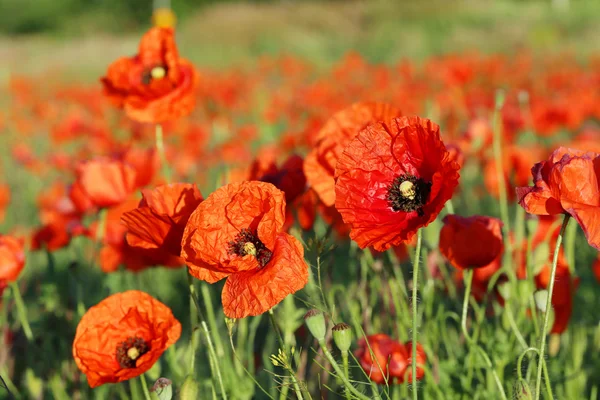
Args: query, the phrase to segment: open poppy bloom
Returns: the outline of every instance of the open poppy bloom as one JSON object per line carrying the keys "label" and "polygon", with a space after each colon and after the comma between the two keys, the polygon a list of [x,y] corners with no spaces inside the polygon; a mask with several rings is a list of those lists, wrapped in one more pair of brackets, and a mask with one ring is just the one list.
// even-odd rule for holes
{"label": "open poppy bloom", "polygon": [[563,213],[571,215],[582,228],[589,244],[600,251],[600,154],[562,147],[558,147],[552,154],[548,160],[537,163],[532,169],[534,187],[518,187],[516,191],[520,205],[529,213],[540,215],[554,215]]}
{"label": "open poppy bloom", "polygon": [[16,281],[22,270],[25,264],[24,241],[21,239],[6,235],[0,235],[0,285]]}
{"label": "open poppy bloom", "polygon": [[181,242],[185,226],[190,216],[202,200],[202,195],[194,184],[175,183],[159,186],[153,190],[142,190],[142,199],[136,209],[126,212],[122,215],[121,220],[127,228],[127,243],[131,246],[143,249],[157,249],[173,256],[179,257],[181,252]]}
{"label": "open poppy bloom", "polygon": [[[85,200],[89,200],[94,206],[101,208],[115,206],[125,201],[129,195],[134,192],[136,180],[136,172],[134,168],[128,164],[117,159],[102,158],[98,158],[93,160],[83,162],[78,165],[76,171],[77,178],[71,190],[71,199],[77,206],[80,197]],[[73,187],[82,192],[75,193]]]}
{"label": "open poppy bloom", "polygon": [[459,178],[459,165],[450,159],[449,153],[440,138],[439,127],[429,120],[418,117],[403,117],[393,119],[390,125],[379,123],[371,124],[359,133],[357,137],[348,144],[338,161],[336,169],[336,207],[346,223],[351,226],[350,237],[362,248],[372,246],[380,252],[392,246],[411,240],[419,228],[426,226],[435,219],[447,200],[451,198]]}
{"label": "open poppy bloom", "polygon": [[195,103],[194,89],[197,78],[197,74],[192,64],[186,60],[179,58],[172,28],[165,28],[153,27],[141,39],[138,55],[131,57],[120,58],[109,66],[106,76],[101,79],[105,93],[117,107],[123,107],[129,117],[140,122],[160,123],[187,115],[193,110]]}
{"label": "open poppy bloom", "polygon": [[173,315],[170,308],[146,293],[135,290],[113,294],[89,309],[83,316],[77,327],[73,347],[73,356],[78,367],[87,377],[89,385],[93,388],[104,384],[124,381],[138,376],[149,370],[159,358],[163,352],[179,339],[181,332],[181,325]]}
{"label": "open poppy bloom", "polygon": [[326,206],[333,206],[335,202],[335,186],[334,177],[337,161],[345,146],[364,128],[371,123],[381,121],[388,125],[392,118],[401,116],[401,112],[397,109],[384,103],[368,102],[358,102],[334,114],[324,125],[315,137],[316,147],[307,155],[304,166],[304,170],[309,183],[312,188]]}
{"label": "open poppy bloom", "polygon": [[292,236],[281,231],[285,220],[285,202],[284,193],[268,182],[246,181],[222,186],[204,200],[191,215],[183,233],[181,255],[188,266],[190,273],[198,279],[212,283],[227,277],[222,296],[224,314],[230,318],[240,318],[262,314],[280,302],[287,296],[303,288],[308,283],[308,267],[304,259],[304,251],[300,242]]}
{"label": "open poppy bloom", "polygon": [[[455,268],[461,269],[476,268],[480,268],[488,265],[502,253],[503,247],[503,241],[501,229],[502,223],[499,219],[485,216],[478,216],[464,217],[457,215],[446,215],[443,220],[444,225],[440,232],[439,247],[441,252]],[[472,243],[477,243],[476,247]]]}

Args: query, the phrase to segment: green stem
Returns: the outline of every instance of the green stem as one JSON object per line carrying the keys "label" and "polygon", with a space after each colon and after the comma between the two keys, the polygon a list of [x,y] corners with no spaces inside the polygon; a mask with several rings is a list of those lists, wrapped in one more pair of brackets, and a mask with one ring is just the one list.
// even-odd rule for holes
{"label": "green stem", "polygon": [[[346,350],[341,352],[342,357],[343,367],[345,376],[349,381],[349,372],[348,351]],[[347,386],[344,386],[344,390],[345,396],[347,400],[351,400],[352,398],[350,390]]]}
{"label": "green stem", "polygon": [[269,309],[268,314],[269,314],[269,318],[279,341],[282,349],[287,353],[287,346],[284,340],[280,330],[276,322],[273,311],[272,309]]}
{"label": "green stem", "polygon": [[544,313],[544,320],[540,334],[541,334],[539,350],[539,358],[537,370],[535,400],[539,400],[541,393],[541,383],[544,358],[547,332],[551,307],[551,304],[557,268],[559,252],[565,230],[568,224],[570,215],[566,213],[557,239],[553,257],[553,261],[550,280],[547,292],[546,303],[546,307]]}
{"label": "green stem", "polygon": [[469,345],[474,347],[481,355],[493,376],[502,399],[507,400],[505,392],[499,377],[489,357],[485,351],[475,343],[475,341],[469,334],[467,328],[467,319],[469,300],[472,286],[473,276],[473,269],[469,268],[467,271],[465,277],[465,294],[462,311],[461,326],[463,334]]}
{"label": "green stem", "polygon": [[566,228],[565,239],[565,252],[568,264],[569,269],[571,274],[574,275],[575,271],[575,247],[577,228],[577,224],[571,224]]}
{"label": "green stem", "polygon": [[517,325],[512,312],[511,304],[507,304],[505,308],[511,329],[512,329],[519,343],[524,349],[528,348],[528,345],[526,341],[520,331]]}
{"label": "green stem", "polygon": [[189,271],[186,267],[186,271],[190,293],[190,330],[191,328],[190,337],[190,343],[191,347],[190,356],[190,369],[189,374],[193,375],[195,368],[196,353],[195,332],[195,328],[198,322],[198,314],[195,309],[196,308],[194,300],[195,288],[193,278],[189,272]]}
{"label": "green stem", "polygon": [[161,125],[157,123],[155,130],[155,145],[160,158],[162,173],[167,183],[171,183],[171,173],[166,156],[164,145],[163,134],[163,130]]}
{"label": "green stem", "polygon": [[27,310],[22,297],[17,282],[10,282],[11,291],[12,291],[17,310],[18,316],[24,332],[26,337],[29,342],[33,342],[33,336],[31,328],[28,319],[27,314]]}
{"label": "green stem", "polygon": [[227,395],[225,389],[221,373],[219,366],[219,359],[217,358],[208,327],[205,321],[201,321],[201,325],[206,337],[210,357],[213,359],[214,363],[215,374],[216,374],[220,389],[222,398],[225,400],[227,399]]}
{"label": "green stem", "polygon": [[260,384],[256,379],[254,374],[249,371],[248,370],[238,355],[233,342],[233,338],[230,334],[229,339],[230,345],[234,356],[239,365],[240,365],[247,375],[253,382],[269,399],[274,400],[273,396],[271,396],[269,392],[262,386]]}
{"label": "green stem", "polygon": [[[218,327],[216,321],[214,310],[208,284],[206,282],[202,282],[201,287],[201,292],[205,307],[206,311],[207,321],[210,329],[214,332],[218,332]],[[220,358],[225,355],[224,348],[220,335],[215,335],[214,339],[216,352]]]}
{"label": "green stem", "polygon": [[150,393],[147,384],[144,374],[141,374],[139,377],[140,380],[143,393],[146,400],[151,400]]}
{"label": "green stem", "polygon": [[345,385],[355,397],[361,400],[368,400],[370,398],[361,393],[352,385],[327,348],[324,338],[323,340],[319,340],[319,344],[325,356]]}
{"label": "green stem", "polygon": [[419,274],[420,254],[422,243],[422,229],[419,229],[417,233],[417,243],[415,253],[415,257],[413,265],[413,277],[412,300],[412,367],[412,396],[413,400],[418,400],[417,375],[417,321],[418,316],[417,312],[418,276]]}

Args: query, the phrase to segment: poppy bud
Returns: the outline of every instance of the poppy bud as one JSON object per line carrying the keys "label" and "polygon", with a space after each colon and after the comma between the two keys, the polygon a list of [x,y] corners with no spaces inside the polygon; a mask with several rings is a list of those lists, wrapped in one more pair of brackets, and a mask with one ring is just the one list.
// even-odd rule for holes
{"label": "poppy bud", "polygon": [[545,312],[547,307],[547,301],[548,291],[546,290],[540,290],[534,293],[534,298],[537,306],[540,311]]}
{"label": "poppy bud", "polygon": [[516,400],[532,400],[532,393],[527,382],[524,379],[520,378],[515,384],[513,388],[513,398]]}
{"label": "poppy bud", "polygon": [[322,312],[315,309],[311,309],[306,313],[304,317],[306,324],[309,329],[311,333],[319,342],[325,339],[326,331],[326,325],[324,316]]}
{"label": "poppy bud", "polygon": [[199,398],[198,393],[199,395],[199,383],[190,375],[188,375],[185,380],[181,388],[179,398],[182,400],[195,400]]}
{"label": "poppy bud", "polygon": [[154,399],[165,400],[171,400],[173,396],[172,389],[172,381],[166,378],[159,378],[154,384],[150,390],[151,395]]}
{"label": "poppy bud", "polygon": [[339,350],[343,352],[347,352],[350,348],[352,341],[352,332],[351,328],[348,324],[342,323],[338,323],[332,328],[333,336],[334,341]]}

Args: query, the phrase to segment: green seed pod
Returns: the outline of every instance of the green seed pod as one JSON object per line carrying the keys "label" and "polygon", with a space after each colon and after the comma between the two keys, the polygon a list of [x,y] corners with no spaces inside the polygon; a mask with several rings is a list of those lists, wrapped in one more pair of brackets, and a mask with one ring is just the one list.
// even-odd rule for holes
{"label": "green seed pod", "polygon": [[171,400],[173,396],[172,395],[172,381],[166,378],[159,378],[154,384],[150,390],[151,396],[152,399],[165,400]]}
{"label": "green seed pod", "polygon": [[198,382],[190,375],[188,375],[185,380],[181,388],[179,398],[182,400],[196,400],[200,397],[198,396],[200,387]]}
{"label": "green seed pod", "polygon": [[304,317],[305,322],[311,333],[319,342],[325,339],[326,331],[326,327],[325,318],[322,312],[315,309],[310,309]]}
{"label": "green seed pod", "polygon": [[528,384],[525,380],[521,378],[515,384],[513,388],[513,399],[518,400],[533,400],[532,392]]}
{"label": "green seed pod", "polygon": [[332,329],[333,335],[333,339],[335,343],[339,350],[343,352],[347,352],[350,348],[352,341],[352,332],[351,328],[348,324],[342,323],[337,323]]}

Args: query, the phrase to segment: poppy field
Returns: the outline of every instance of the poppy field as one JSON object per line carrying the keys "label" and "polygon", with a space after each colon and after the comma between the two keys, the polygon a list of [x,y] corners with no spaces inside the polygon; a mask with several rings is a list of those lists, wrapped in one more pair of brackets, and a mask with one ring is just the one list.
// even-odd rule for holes
{"label": "poppy field", "polygon": [[136,37],[136,46],[102,66],[102,73],[81,80],[53,70],[11,74],[0,83],[1,172],[0,188],[0,399],[129,399],[133,400],[202,399],[450,399],[600,399],[600,55],[538,52],[523,47],[510,53],[463,51],[376,63],[357,50],[344,51],[329,65],[298,54],[263,54],[244,66],[210,67],[197,62],[179,43],[176,19],[171,9],[155,9],[151,25]]}

